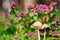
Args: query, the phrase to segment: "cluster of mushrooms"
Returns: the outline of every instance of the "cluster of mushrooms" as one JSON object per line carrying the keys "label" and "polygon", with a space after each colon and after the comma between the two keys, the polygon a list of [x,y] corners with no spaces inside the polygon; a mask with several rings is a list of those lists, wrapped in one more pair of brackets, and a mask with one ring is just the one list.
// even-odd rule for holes
{"label": "cluster of mushrooms", "polygon": [[38,39],[41,40],[40,34],[41,35],[39,30],[44,30],[44,40],[47,40],[45,39],[46,37],[46,30],[51,28],[50,27],[48,24],[42,24],[41,22],[37,21],[36,22],[32,24],[31,28],[37,27],[38,29]]}

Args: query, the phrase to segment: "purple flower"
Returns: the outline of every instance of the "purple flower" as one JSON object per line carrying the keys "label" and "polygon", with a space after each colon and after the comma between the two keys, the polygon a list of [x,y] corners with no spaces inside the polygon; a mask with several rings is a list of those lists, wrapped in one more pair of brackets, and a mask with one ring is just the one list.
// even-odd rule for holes
{"label": "purple flower", "polygon": [[23,13],[20,13],[16,16],[21,17],[26,17],[26,12],[21,12]]}
{"label": "purple flower", "polygon": [[47,5],[43,5],[43,7],[44,11],[42,9],[43,12],[46,11],[47,11],[48,7]]}
{"label": "purple flower", "polygon": [[26,17],[26,12],[22,12],[21,15],[22,17]]}
{"label": "purple flower", "polygon": [[31,6],[33,10],[36,6],[37,5],[31,5]]}
{"label": "purple flower", "polygon": [[53,20],[52,22],[56,23],[60,22],[60,20],[58,19]]}
{"label": "purple flower", "polygon": [[35,9],[36,8],[37,11],[39,9],[39,5],[36,5]]}
{"label": "purple flower", "polygon": [[43,5],[40,10],[41,10],[42,12],[47,11],[48,13],[49,9],[47,5]]}
{"label": "purple flower", "polygon": [[41,9],[43,5],[36,5],[36,9],[37,11],[41,11]]}
{"label": "purple flower", "polygon": [[20,13],[16,16],[21,17],[21,13]]}
{"label": "purple flower", "polygon": [[49,12],[49,9],[47,5],[41,4],[40,5],[36,5],[36,10],[42,12],[46,11]]}
{"label": "purple flower", "polygon": [[54,6],[57,5],[57,2],[51,2],[49,6],[50,10],[51,11],[52,11]]}
{"label": "purple flower", "polygon": [[29,5],[25,8],[29,10],[31,7],[31,5]]}
{"label": "purple flower", "polygon": [[51,2],[50,5],[51,7],[57,5],[57,2]]}
{"label": "purple flower", "polygon": [[34,15],[34,9],[32,12],[32,15]]}
{"label": "purple flower", "polygon": [[9,16],[8,12],[5,12],[4,15],[5,18],[8,18]]}
{"label": "purple flower", "polygon": [[31,10],[32,14],[33,16],[35,12],[35,9],[33,9]]}
{"label": "purple flower", "polygon": [[60,21],[57,19],[56,19],[51,22],[55,23],[53,25],[54,27],[58,27],[59,24],[58,24]]}
{"label": "purple flower", "polygon": [[54,27],[58,27],[58,26],[57,22],[55,25],[54,23]]}
{"label": "purple flower", "polygon": [[60,34],[56,33],[55,36],[59,36]]}
{"label": "purple flower", "polygon": [[14,2],[10,2],[10,6],[16,5],[17,4],[13,1]]}
{"label": "purple flower", "polygon": [[29,5],[25,8],[29,10],[30,9],[35,9],[35,5]]}

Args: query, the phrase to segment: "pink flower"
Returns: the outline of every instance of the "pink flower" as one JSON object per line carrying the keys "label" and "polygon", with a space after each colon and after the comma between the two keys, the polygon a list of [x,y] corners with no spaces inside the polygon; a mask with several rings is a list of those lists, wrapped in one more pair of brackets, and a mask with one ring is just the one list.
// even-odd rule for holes
{"label": "pink flower", "polygon": [[58,4],[56,3],[58,2],[51,2],[50,5],[51,7]]}
{"label": "pink flower", "polygon": [[10,2],[11,7],[12,6],[17,4],[14,2]]}
{"label": "pink flower", "polygon": [[47,5],[41,4],[40,5],[36,5],[36,10],[42,12],[46,11],[49,12],[49,9]]}
{"label": "pink flower", "polygon": [[31,5],[28,5],[26,8],[26,9],[30,9]]}
{"label": "pink flower", "polygon": [[56,23],[60,22],[60,20],[58,19],[53,20],[52,22]]}
{"label": "pink flower", "polygon": [[22,12],[21,15],[22,17],[26,17],[26,12]]}
{"label": "pink flower", "polygon": [[59,24],[58,24],[60,21],[57,19],[56,19],[51,22],[55,23],[53,25],[54,27],[58,27]]}
{"label": "pink flower", "polygon": [[57,22],[55,25],[54,23],[54,27],[58,27],[58,26]]}
{"label": "pink flower", "polygon": [[30,9],[34,9],[35,7],[35,5],[29,5],[25,8],[29,10]]}
{"label": "pink flower", "polygon": [[53,6],[48,7],[51,9],[49,11],[51,12],[53,10]]}
{"label": "pink flower", "polygon": [[16,16],[21,17],[26,17],[26,12],[21,12],[23,13],[20,13]]}
{"label": "pink flower", "polygon": [[49,6],[50,7],[50,11],[52,11],[54,6],[57,5],[57,2],[51,2]]}
{"label": "pink flower", "polygon": [[35,12],[35,9],[33,9],[31,10],[32,14],[33,16]]}
{"label": "pink flower", "polygon": [[34,11],[32,11],[32,15],[34,15]]}
{"label": "pink flower", "polygon": [[36,5],[36,10],[40,9],[39,8],[39,5]]}
{"label": "pink flower", "polygon": [[21,17],[21,13],[20,13],[16,16]]}
{"label": "pink flower", "polygon": [[56,33],[55,35],[56,37],[60,35],[60,34]]}
{"label": "pink flower", "polygon": [[8,18],[9,16],[8,12],[5,12],[4,15],[5,18]]}
{"label": "pink flower", "polygon": [[41,10],[42,12],[47,11],[47,13],[49,9],[47,5],[43,5],[41,8]]}

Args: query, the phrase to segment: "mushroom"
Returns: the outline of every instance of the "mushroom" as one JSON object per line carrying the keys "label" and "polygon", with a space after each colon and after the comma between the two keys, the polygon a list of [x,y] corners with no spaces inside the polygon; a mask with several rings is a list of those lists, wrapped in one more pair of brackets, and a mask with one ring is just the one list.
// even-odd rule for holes
{"label": "mushroom", "polygon": [[42,25],[43,24],[38,21],[36,21],[36,22],[32,24],[31,28],[37,27],[38,29],[38,39],[40,40],[40,36],[39,29],[40,29]]}
{"label": "mushroom", "polygon": [[43,24],[42,27],[43,30],[44,28],[44,40],[45,40],[46,36],[46,32],[47,28],[50,29],[49,25],[47,24]]}
{"label": "mushroom", "polygon": [[43,24],[38,21],[36,21],[36,22],[32,24],[31,28],[38,27],[36,28],[40,29],[42,25]]}
{"label": "mushroom", "polygon": [[38,36],[39,40],[40,40],[40,34],[39,30],[45,30],[44,35],[44,40],[45,40],[46,34],[46,29],[49,28],[50,28],[48,24],[42,24],[41,22],[37,21],[36,22],[32,24],[31,28],[37,27],[38,29]]}

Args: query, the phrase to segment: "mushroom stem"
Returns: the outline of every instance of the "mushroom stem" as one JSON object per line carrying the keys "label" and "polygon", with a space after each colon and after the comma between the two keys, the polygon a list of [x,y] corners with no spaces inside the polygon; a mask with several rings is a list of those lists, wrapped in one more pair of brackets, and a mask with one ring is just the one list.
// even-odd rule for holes
{"label": "mushroom stem", "polygon": [[46,40],[46,28],[44,31],[44,40]]}
{"label": "mushroom stem", "polygon": [[40,34],[38,29],[38,40],[40,40]]}

